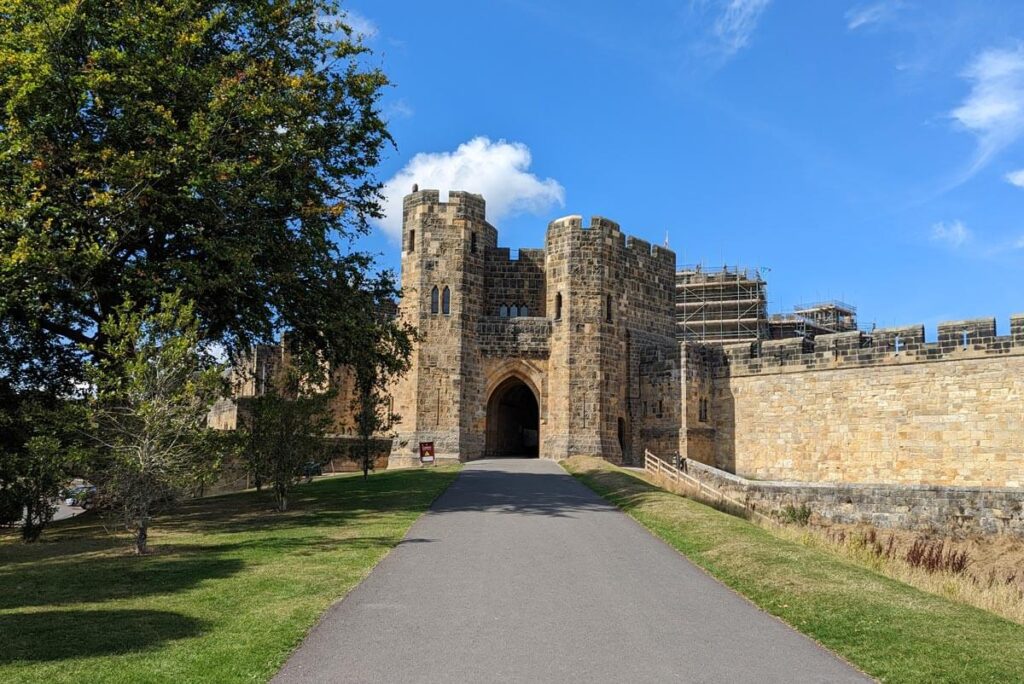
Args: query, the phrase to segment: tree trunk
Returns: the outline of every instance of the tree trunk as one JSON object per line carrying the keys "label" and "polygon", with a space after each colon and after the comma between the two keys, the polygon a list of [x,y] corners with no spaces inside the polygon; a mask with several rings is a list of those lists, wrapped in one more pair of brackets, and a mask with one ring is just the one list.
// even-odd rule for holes
{"label": "tree trunk", "polygon": [[363,470],[364,480],[368,478],[369,464],[369,446],[368,441],[364,437],[363,444]]}
{"label": "tree trunk", "polygon": [[25,543],[31,543],[36,541],[39,537],[41,533],[41,527],[35,524],[36,513],[33,506],[30,502],[25,508],[25,518],[22,527],[22,538]]}
{"label": "tree trunk", "polygon": [[138,527],[135,542],[135,551],[137,555],[143,555],[148,552],[148,548],[147,544],[148,540],[148,526],[146,521],[141,521]]}

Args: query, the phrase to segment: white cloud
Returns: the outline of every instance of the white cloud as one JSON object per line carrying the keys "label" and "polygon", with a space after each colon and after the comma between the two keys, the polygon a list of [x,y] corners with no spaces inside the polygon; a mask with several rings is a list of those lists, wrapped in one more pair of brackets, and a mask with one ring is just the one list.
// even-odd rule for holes
{"label": "white cloud", "polygon": [[719,49],[726,57],[731,56],[748,45],[751,37],[756,29],[761,16],[772,0],[718,0],[716,4],[719,10],[718,14],[712,26],[712,33]]}
{"label": "white cloud", "polygon": [[971,240],[973,236],[970,230],[960,220],[956,220],[948,223],[944,222],[937,223],[932,226],[931,239],[936,242],[940,242],[954,249],[962,246]]}
{"label": "white cloud", "polygon": [[494,141],[481,136],[460,145],[454,152],[422,153],[416,155],[386,183],[383,190],[385,218],[379,224],[392,239],[401,239],[402,200],[415,183],[422,189],[439,189],[443,199],[449,190],[463,190],[483,195],[487,203],[488,220],[494,224],[508,216],[523,213],[543,213],[555,205],[564,206],[565,190],[556,180],[549,178],[542,180],[528,170],[532,160],[529,148],[520,142]]}
{"label": "white cloud", "polygon": [[856,5],[846,12],[845,17],[849,31],[868,25],[884,22],[891,19],[902,3],[891,1],[884,1],[865,5]]}
{"label": "white cloud", "polygon": [[1021,235],[1013,244],[1013,249],[1024,249],[1024,235]]}
{"label": "white cloud", "polygon": [[971,91],[963,102],[950,113],[951,117],[978,138],[978,149],[974,160],[964,176],[964,180],[983,168],[994,155],[1013,142],[1024,132],[1024,45],[1011,50],[991,49],[981,53],[962,75],[972,83]]}
{"label": "white cloud", "polygon": [[1024,169],[1020,169],[1006,174],[1005,178],[1009,183],[1018,187],[1024,188]]}
{"label": "white cloud", "polygon": [[327,18],[329,22],[339,21],[350,28],[356,37],[362,37],[368,39],[375,37],[379,32],[377,25],[370,19],[356,11],[349,9],[345,9],[341,15],[333,15]]}
{"label": "white cloud", "polygon": [[413,117],[415,113],[414,109],[404,98],[400,98],[391,102],[384,107],[384,113],[388,120],[407,119]]}

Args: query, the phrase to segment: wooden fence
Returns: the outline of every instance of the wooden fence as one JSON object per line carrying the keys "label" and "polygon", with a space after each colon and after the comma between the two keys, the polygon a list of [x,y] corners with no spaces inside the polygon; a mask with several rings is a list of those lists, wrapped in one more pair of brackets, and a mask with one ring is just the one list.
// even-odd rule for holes
{"label": "wooden fence", "polygon": [[681,459],[679,466],[668,462],[662,459],[645,449],[644,469],[648,473],[666,478],[674,482],[687,485],[714,502],[725,503],[742,510],[749,516],[774,525],[779,523],[773,519],[755,510],[745,501],[737,499],[726,494],[719,489],[710,485],[686,472],[685,467],[686,459]]}

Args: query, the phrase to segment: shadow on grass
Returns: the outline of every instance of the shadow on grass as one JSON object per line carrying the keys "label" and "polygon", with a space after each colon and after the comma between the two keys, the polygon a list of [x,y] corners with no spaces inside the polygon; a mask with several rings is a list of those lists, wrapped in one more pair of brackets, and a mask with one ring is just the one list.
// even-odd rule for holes
{"label": "shadow on grass", "polygon": [[0,655],[0,665],[20,661],[48,661],[126,653],[154,648],[168,641],[201,635],[207,627],[204,621],[171,612],[148,610],[56,610],[51,611],[11,614],[0,614],[0,634],[4,635]]}
{"label": "shadow on grass", "polygon": [[289,510],[281,513],[273,509],[273,499],[270,491],[220,495],[187,502],[169,516],[158,521],[159,528],[172,531],[225,533],[264,531],[301,527],[330,527],[353,522],[365,517],[384,515],[401,511],[420,512],[425,501],[436,495],[440,482],[454,477],[452,471],[416,469],[378,473],[365,480],[358,476],[329,478],[302,484],[294,489],[289,499]]}
{"label": "shadow on grass", "polygon": [[204,553],[210,547],[195,547],[204,551],[203,555],[181,558],[162,557],[157,555],[140,558],[130,556],[80,557],[70,560],[37,564],[28,572],[23,568],[13,568],[0,572],[0,610],[29,606],[57,605],[112,600],[159,594],[167,594],[185,590],[205,580],[225,578],[240,571],[245,565],[241,560]]}

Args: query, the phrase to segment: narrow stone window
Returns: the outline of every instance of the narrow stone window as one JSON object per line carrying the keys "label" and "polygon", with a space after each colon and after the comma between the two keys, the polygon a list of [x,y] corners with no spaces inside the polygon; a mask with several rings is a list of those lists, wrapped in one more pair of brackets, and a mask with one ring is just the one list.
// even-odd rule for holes
{"label": "narrow stone window", "polygon": [[617,421],[617,434],[620,450],[624,453],[626,449],[625,438],[625,421],[623,417],[619,417]]}
{"label": "narrow stone window", "polygon": [[612,322],[613,318],[612,311],[613,304],[613,300],[612,295],[607,295],[606,302],[606,318],[607,322]]}
{"label": "narrow stone window", "polygon": [[529,311],[528,306],[524,304],[524,305],[520,306],[520,316],[525,317],[529,316]]}
{"label": "narrow stone window", "polygon": [[415,252],[415,230],[410,230],[408,240],[408,252]]}
{"label": "narrow stone window", "polygon": [[435,286],[431,290],[430,309],[431,314],[437,314],[439,311],[439,289]]}
{"label": "narrow stone window", "polygon": [[471,241],[470,245],[471,249],[471,253],[477,253],[477,233],[472,231],[471,236]]}
{"label": "narrow stone window", "polygon": [[699,422],[707,422],[708,418],[708,399],[704,398],[699,399]]}
{"label": "narrow stone window", "polygon": [[441,299],[441,303],[442,313],[446,315],[450,314],[451,296],[450,290],[448,286],[445,286],[442,295]]}
{"label": "narrow stone window", "polygon": [[663,413],[663,400],[659,399],[658,404],[658,415],[660,418]]}
{"label": "narrow stone window", "polygon": [[562,316],[562,297],[561,293],[557,293],[555,300],[555,320],[561,320]]}
{"label": "narrow stone window", "polygon": [[510,307],[509,314],[509,316],[514,318],[519,316],[519,313],[518,306],[514,304]]}
{"label": "narrow stone window", "polygon": [[508,308],[504,303],[499,306],[499,316],[503,318],[507,318],[509,313]]}

